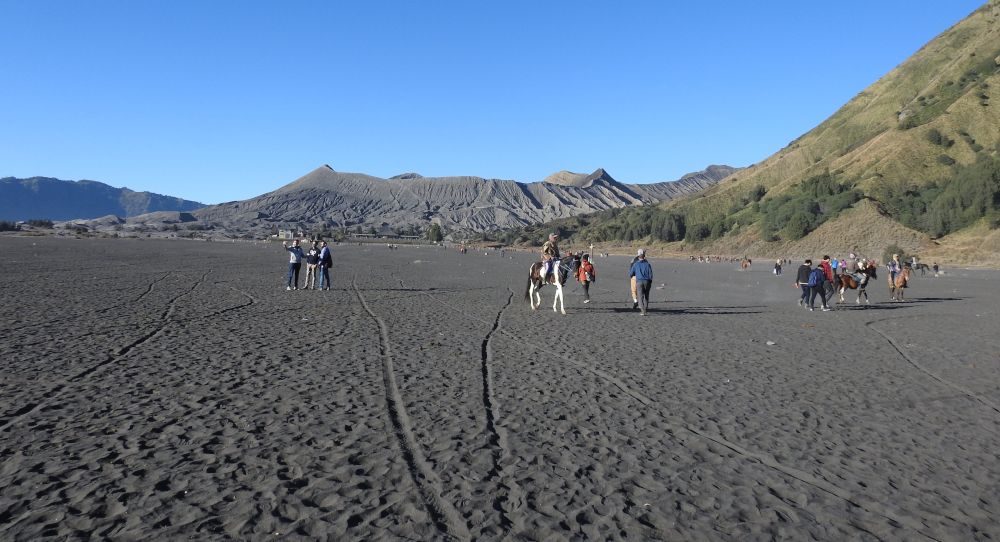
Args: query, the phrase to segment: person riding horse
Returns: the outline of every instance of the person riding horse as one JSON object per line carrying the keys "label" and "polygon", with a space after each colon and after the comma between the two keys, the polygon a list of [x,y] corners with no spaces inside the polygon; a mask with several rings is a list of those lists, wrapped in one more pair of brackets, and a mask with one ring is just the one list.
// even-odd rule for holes
{"label": "person riding horse", "polygon": [[895,279],[896,275],[902,271],[902,264],[899,260],[899,254],[893,254],[892,259],[887,265],[888,270],[889,274],[889,283],[893,286],[895,283]]}
{"label": "person riding horse", "polygon": [[541,257],[544,265],[542,275],[543,284],[548,276],[552,274],[560,256],[560,252],[557,243],[558,234],[554,233],[550,233],[547,242],[544,243],[541,252]]}
{"label": "person riding horse", "polygon": [[841,264],[842,274],[848,274],[857,281],[861,281],[861,269],[855,253],[851,253],[846,261],[842,261]]}

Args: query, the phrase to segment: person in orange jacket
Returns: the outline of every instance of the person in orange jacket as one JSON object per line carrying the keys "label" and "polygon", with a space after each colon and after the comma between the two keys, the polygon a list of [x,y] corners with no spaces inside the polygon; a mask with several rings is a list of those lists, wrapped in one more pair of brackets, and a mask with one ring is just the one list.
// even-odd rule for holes
{"label": "person in orange jacket", "polygon": [[590,283],[596,281],[596,272],[590,260],[590,254],[583,254],[581,258],[580,267],[577,274],[576,280],[582,283],[584,291],[584,303],[590,303],[589,288]]}

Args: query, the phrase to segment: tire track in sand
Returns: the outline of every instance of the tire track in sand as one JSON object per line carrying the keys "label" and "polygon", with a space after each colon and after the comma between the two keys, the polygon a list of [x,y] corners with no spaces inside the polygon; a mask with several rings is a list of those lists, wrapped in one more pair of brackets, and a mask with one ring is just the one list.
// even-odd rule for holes
{"label": "tire track in sand", "polygon": [[490,434],[489,442],[493,448],[493,467],[487,477],[496,480],[499,492],[494,501],[494,508],[500,512],[502,526],[506,533],[524,531],[524,523],[520,513],[524,503],[525,498],[516,482],[514,468],[514,460],[509,448],[506,430],[496,424],[500,417],[497,402],[494,396],[492,339],[500,329],[504,312],[510,307],[514,296],[513,290],[508,285],[509,296],[505,304],[498,312],[492,328],[483,340],[481,353],[483,384],[483,400],[486,413],[487,429]]}
{"label": "tire track in sand", "polygon": [[388,412],[398,441],[402,449],[413,480],[425,502],[437,526],[446,535],[455,539],[465,541],[471,538],[464,521],[452,504],[442,499],[443,488],[440,481],[424,457],[419,444],[414,437],[410,420],[405,410],[405,406],[396,381],[387,325],[370,307],[357,286],[355,273],[352,279],[352,286],[359,301],[371,318],[378,324],[379,330],[380,353],[382,358],[383,380]]}
{"label": "tire track in sand", "polygon": [[[1000,405],[984,397],[965,387],[948,380],[912,359],[889,335],[876,328],[873,324],[893,320],[889,319],[877,320],[865,323],[866,328],[867,327],[882,337],[909,363],[933,379],[966,395],[978,401],[998,413],[1000,413]],[[934,315],[935,318],[940,315]]]}
{"label": "tire track in sand", "polygon": [[169,303],[161,318],[163,322],[156,328],[111,354],[103,361],[77,374],[62,381],[48,391],[41,395],[41,400],[36,403],[29,403],[14,413],[11,418],[0,426],[0,432],[6,431],[13,425],[20,422],[44,408],[57,398],[71,385],[82,381],[105,370],[119,360],[127,356],[138,347],[160,335],[172,322],[171,318],[176,304],[180,299],[194,292],[204,282],[213,269],[209,269],[199,280],[195,282],[191,289],[174,297]]}
{"label": "tire track in sand", "polygon": [[[555,352],[550,352],[553,356],[558,357],[572,365],[614,385],[627,395],[644,406],[657,411],[664,421],[669,434],[685,431],[729,449],[749,461],[759,463],[841,499],[875,516],[880,516],[902,529],[907,530],[928,540],[937,541],[937,539],[923,531],[924,525],[919,519],[894,513],[878,502],[866,496],[851,492],[809,473],[778,462],[769,454],[750,451],[728,440],[722,436],[706,432],[686,423],[670,422],[669,410],[662,405],[630,387],[619,379],[597,368]],[[867,521],[857,518],[849,521],[850,525],[871,534],[881,540],[894,537],[884,526],[874,525]],[[498,328],[498,331],[521,343],[543,351],[549,350],[522,337]],[[469,318],[484,321],[429,294],[425,294],[429,298]]]}

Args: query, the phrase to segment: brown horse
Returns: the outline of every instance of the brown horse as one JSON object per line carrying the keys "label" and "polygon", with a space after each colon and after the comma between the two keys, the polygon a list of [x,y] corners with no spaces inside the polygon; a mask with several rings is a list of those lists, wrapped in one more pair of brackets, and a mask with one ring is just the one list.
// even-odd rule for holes
{"label": "brown horse", "polygon": [[904,266],[900,272],[896,274],[894,279],[891,275],[888,277],[891,297],[892,300],[897,301],[905,301],[903,292],[908,286],[908,282],[910,278],[910,268],[905,266]]}
{"label": "brown horse", "polygon": [[563,303],[563,286],[571,269],[573,257],[566,257],[557,261],[552,273],[545,277],[541,277],[542,261],[531,264],[525,295],[525,299],[530,302],[532,310],[536,310],[541,304],[540,289],[546,284],[552,284],[557,288],[553,305],[553,312],[557,311],[557,305],[561,305],[561,314],[566,314]]}
{"label": "brown horse", "polygon": [[858,295],[856,303],[860,304],[861,295],[865,296],[866,304],[870,304],[866,291],[866,287],[870,279],[876,278],[876,268],[873,266],[867,266],[860,270],[861,276],[860,281],[855,279],[852,275],[845,274],[835,275],[835,284],[840,296],[840,303],[844,303],[844,294],[847,289],[858,289]]}

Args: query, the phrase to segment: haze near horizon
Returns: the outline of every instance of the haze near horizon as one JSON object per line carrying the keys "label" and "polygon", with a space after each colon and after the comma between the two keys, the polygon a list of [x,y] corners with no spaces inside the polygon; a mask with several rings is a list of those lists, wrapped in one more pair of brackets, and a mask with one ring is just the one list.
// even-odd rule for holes
{"label": "haze near horizon", "polygon": [[338,170],[388,177],[409,171],[428,176],[468,175],[536,182],[562,169],[587,174],[601,166],[625,184],[670,181],[713,164],[745,166],[763,159],[827,118],[848,100],[982,4],[978,1],[890,1],[874,4],[858,1],[823,6],[786,2],[668,5],[646,1],[625,6],[595,3],[419,4],[380,2],[352,5],[176,2],[167,4],[113,2],[74,5],[54,2],[4,3],[5,31],[0,37],[0,104],[0,176],[87,179],[209,203],[249,198],[275,189],[326,163]]}

